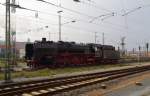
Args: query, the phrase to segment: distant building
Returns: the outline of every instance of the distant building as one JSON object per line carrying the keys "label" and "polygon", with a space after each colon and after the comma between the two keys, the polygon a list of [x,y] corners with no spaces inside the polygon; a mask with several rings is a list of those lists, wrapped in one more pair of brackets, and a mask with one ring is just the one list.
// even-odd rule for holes
{"label": "distant building", "polygon": [[25,46],[26,42],[16,42],[16,49],[18,52],[18,56],[19,58],[23,58],[25,55]]}
{"label": "distant building", "polygon": [[4,45],[0,45],[0,57],[3,57],[4,59],[5,55],[5,46]]}
{"label": "distant building", "polygon": [[25,54],[25,49],[19,49],[19,58],[24,58]]}
{"label": "distant building", "polygon": [[[25,46],[26,42],[16,42],[16,51],[17,57],[22,58],[25,56]],[[4,42],[0,42],[0,57],[3,58],[5,57],[5,43]]]}
{"label": "distant building", "polygon": [[144,51],[139,51],[141,52],[137,51],[132,52],[134,51],[128,51],[127,54],[129,56],[138,57],[139,55],[143,57],[150,57],[150,52],[148,52],[148,54]]}

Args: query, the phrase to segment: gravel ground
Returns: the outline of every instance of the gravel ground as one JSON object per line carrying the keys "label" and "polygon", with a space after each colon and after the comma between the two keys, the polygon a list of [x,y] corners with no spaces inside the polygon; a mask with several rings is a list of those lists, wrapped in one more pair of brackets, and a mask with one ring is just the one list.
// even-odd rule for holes
{"label": "gravel ground", "polygon": [[144,93],[142,96],[150,96],[150,90],[149,88],[149,92]]}
{"label": "gravel ground", "polygon": [[[98,83],[90,86],[84,87],[78,89],[72,90],[74,91],[65,92],[61,94],[53,95],[56,96],[143,96],[141,95],[136,95],[140,93],[134,93],[134,95],[121,95],[124,93],[121,93],[118,95],[114,93],[113,95],[111,94],[106,94],[108,91],[108,93],[112,93],[113,90],[112,89],[113,87],[116,91],[116,86],[119,86],[120,88],[120,85],[124,85],[130,82],[130,83],[134,83],[134,86],[137,79],[138,80],[139,80],[145,78],[144,76],[141,79],[141,77],[143,74],[148,74],[149,75],[150,72],[146,72],[142,73],[131,76],[126,77],[119,79],[107,82],[102,83]],[[148,91],[147,87],[145,86],[141,87],[139,87],[139,89],[137,87],[138,91],[141,90],[143,90],[139,92],[142,93],[142,94],[146,92],[147,91]],[[105,84],[109,87],[106,89],[102,89],[101,86],[102,84]],[[150,82],[149,82],[150,78],[146,81],[148,82],[150,83]],[[125,80],[127,82],[121,82]],[[134,79],[130,79],[132,78],[134,77]],[[148,75],[145,75],[146,77]],[[134,90],[130,91],[133,92],[133,91]],[[120,82],[122,83],[117,83]],[[121,86],[123,87],[125,86]],[[123,90],[122,92],[124,92]],[[145,88],[147,89],[144,89]]]}
{"label": "gravel ground", "polygon": [[[87,95],[84,96],[145,96],[142,94],[144,94],[150,91],[150,71],[148,72],[146,72],[138,74],[134,76],[131,76],[130,78],[130,76],[121,81],[120,80],[117,82],[109,84],[109,88],[106,90],[100,90],[102,89],[92,91],[85,94]],[[139,82],[143,84],[141,85],[137,85],[134,83]],[[134,78],[131,78],[132,77]]]}

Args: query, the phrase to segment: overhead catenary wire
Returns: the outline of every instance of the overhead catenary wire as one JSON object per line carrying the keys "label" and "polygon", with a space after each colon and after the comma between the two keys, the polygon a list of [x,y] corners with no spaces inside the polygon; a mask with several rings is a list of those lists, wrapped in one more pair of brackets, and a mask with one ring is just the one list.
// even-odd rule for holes
{"label": "overhead catenary wire", "polygon": [[[63,26],[66,27],[68,29],[69,28],[69,29],[75,29],[75,30],[79,30],[83,32],[88,32],[88,33],[99,32],[98,30],[89,30],[84,28],[84,29],[80,27],[75,27],[75,26],[67,25],[67,26]],[[56,28],[57,24],[51,24],[51,23],[42,23],[46,25],[50,24],[51,26],[55,26]],[[101,30],[101,32],[105,32]],[[32,18],[32,17],[31,17]],[[32,20],[32,19],[31,20]],[[108,32],[108,31],[107,32]],[[119,31],[118,31],[119,32]]]}
{"label": "overhead catenary wire", "polygon": [[[96,17],[93,17],[93,19],[88,22],[92,23],[93,21],[97,19],[102,18],[101,20],[103,21],[104,20],[114,16],[115,14],[118,14],[117,13],[107,9],[105,8],[100,7],[93,4],[91,5],[91,4],[89,6],[92,6],[94,8],[98,9],[101,12],[100,10],[106,11],[107,12],[110,12],[106,14],[100,15]],[[89,4],[87,2],[84,2],[84,1],[78,1],[84,4]],[[87,0],[88,1],[91,2],[91,0]],[[107,16],[108,14],[109,16]],[[104,17],[103,19],[102,17]],[[95,3],[95,2],[92,2]],[[105,16],[106,16],[106,17]]]}
{"label": "overhead catenary wire", "polygon": [[[122,29],[115,28],[111,26],[106,28],[109,28],[121,31],[121,30],[124,31]],[[78,20],[78,19],[75,21],[80,21],[86,23],[90,23],[88,21],[84,20]],[[101,26],[102,28],[102,25],[94,23],[91,23],[98,26]],[[108,23],[110,22],[104,22],[111,25],[115,25],[110,23]],[[67,17],[64,18],[68,18],[72,19],[73,18]],[[33,12],[37,12],[37,10],[33,10],[35,11]],[[33,11],[32,9],[29,11]],[[117,24],[116,27],[118,27],[118,26]],[[123,27],[122,27],[123,29],[125,28]],[[29,8],[24,8],[27,9]],[[57,16],[59,15],[54,15]],[[39,10],[38,12],[40,12]],[[51,15],[50,13],[49,15]],[[106,27],[105,25],[104,27]],[[122,26],[119,27],[120,28]],[[64,17],[64,16],[63,15],[63,17]]]}
{"label": "overhead catenary wire", "polygon": [[[33,11],[33,12],[41,12],[42,11],[34,10],[34,9],[29,9],[29,8],[26,8],[19,5],[17,5],[15,7],[20,9],[24,9],[29,11]],[[90,23],[84,20],[77,20],[82,22]],[[95,23],[91,23],[95,25],[99,25]],[[69,18],[69,17],[65,17],[65,18]],[[55,16],[58,16],[58,15],[55,15]],[[72,19],[71,17],[70,19]],[[11,5],[14,6],[14,5]],[[64,17],[64,16],[61,16]],[[43,12],[42,12],[43,13]],[[44,12],[45,13],[45,12]],[[49,14],[50,15],[50,14]],[[54,16],[54,15],[53,15]],[[114,29],[114,28],[113,29]]]}
{"label": "overhead catenary wire", "polygon": [[[38,22],[43,24],[48,25],[58,26],[58,24],[54,23],[44,22],[49,20],[47,20],[42,18],[40,18]],[[33,20],[34,17],[28,16],[28,18],[24,16],[20,16],[26,18],[27,19],[31,18],[29,19],[32,20]],[[112,27],[111,29],[113,29],[114,30],[118,30],[119,33],[120,31],[124,29],[117,29]],[[94,23],[91,23],[97,26],[101,26],[102,29],[104,26],[102,28],[102,25]],[[78,22],[88,23],[88,21],[79,21],[75,20]],[[19,16],[18,16],[19,19],[21,17]],[[110,29],[110,27],[108,28],[106,29]],[[79,29],[82,30],[82,28]],[[85,29],[84,27],[83,31]],[[106,26],[105,25],[105,27],[106,27]]]}
{"label": "overhead catenary wire", "polygon": [[[49,13],[48,12],[43,12],[44,11],[34,10],[34,9],[29,9],[29,8],[26,8],[19,5],[14,6],[17,7],[18,6],[18,8],[20,8],[20,9],[24,9],[29,11],[38,12],[43,14],[52,15],[52,16],[59,16],[55,14]],[[75,19],[70,17],[62,16],[63,18],[66,18],[66,19]],[[118,27],[116,24],[112,24],[108,22],[103,22],[107,24],[110,24],[110,25],[116,25]],[[89,23],[89,22],[85,21],[85,20],[77,20],[83,22]],[[95,23],[92,23],[92,24],[97,25]],[[4,4],[2,4],[3,6]],[[102,16],[104,16],[103,14]],[[95,17],[93,17],[94,19]],[[12,6],[13,6],[13,5]],[[112,13],[113,14],[113,13]],[[91,22],[90,23],[91,23]],[[123,28],[123,27],[122,27]]]}
{"label": "overhead catenary wire", "polygon": [[[121,16],[123,15],[118,12],[114,11],[104,8],[98,6],[93,4],[92,2],[92,5],[88,5],[91,6],[94,8],[98,9],[99,11],[102,10],[107,12],[111,12],[113,14],[109,16],[107,16],[101,19],[102,21],[111,17],[116,16]],[[98,17],[103,17],[103,15],[101,16],[101,15],[93,18],[94,21],[97,17],[100,18]],[[79,1],[84,4],[89,4],[83,1]],[[91,19],[90,23],[92,21]]]}
{"label": "overhead catenary wire", "polygon": [[[59,16],[58,15],[47,12],[39,11],[40,10],[36,10],[29,8],[31,9],[24,7],[23,7],[19,5],[14,6],[18,8],[21,9],[28,10],[29,11],[36,12],[49,15],[55,16]],[[5,4],[0,3],[0,5],[6,6],[5,5]],[[19,7],[17,7],[17,6],[18,6]]]}
{"label": "overhead catenary wire", "polygon": [[[35,10],[33,9],[29,9],[24,7],[18,6],[20,5],[16,5],[13,7],[18,7],[18,8],[27,10],[31,11],[38,12],[45,14],[53,15],[54,16],[58,16],[55,14],[49,13]],[[149,7],[150,5],[150,4],[146,4],[148,5],[141,5],[143,6],[136,8],[139,9],[146,7]],[[56,7],[60,7],[59,6],[52,3],[49,2],[50,4],[54,6],[55,5]],[[36,0],[38,1],[42,1],[46,2],[47,1],[41,0]],[[118,14],[124,16],[126,14]],[[6,5],[1,3],[0,3],[2,5]],[[125,13],[128,14],[130,13]],[[11,6],[13,6],[12,4]],[[94,16],[93,18],[95,18]],[[69,8],[69,10],[70,10],[70,9]],[[116,13],[115,12],[115,14],[116,14]],[[68,18],[68,17],[67,16],[67,18]],[[91,18],[92,18],[92,17],[91,16]]]}
{"label": "overhead catenary wire", "polygon": [[135,8],[123,14],[122,16],[125,16],[129,14],[138,10],[142,8],[143,7],[138,7],[136,8]]}
{"label": "overhead catenary wire", "polygon": [[124,16],[128,15],[136,11],[146,7],[150,7],[150,4],[146,4],[148,5],[143,5],[130,10],[127,12],[121,15]]}
{"label": "overhead catenary wire", "polygon": [[[42,24],[54,26],[58,26],[58,24],[54,23],[44,22],[49,20],[44,19],[46,20],[42,20],[44,18],[41,18],[41,19],[40,18],[38,22],[42,23]],[[23,16],[20,17],[24,18],[23,17],[27,19],[30,18],[30,20],[33,20],[33,17],[28,16],[28,18],[27,18]],[[80,28],[77,29],[84,30],[86,29],[84,28],[85,29]],[[101,25],[99,25],[95,23],[94,22],[95,25],[99,26]],[[83,20],[84,23],[89,23],[86,21],[84,22]],[[75,20],[77,21],[75,22],[81,22],[79,21]],[[120,31],[119,29],[118,31]],[[65,26],[66,28],[66,25]],[[68,25],[67,24],[67,26],[68,26]],[[73,27],[73,26],[72,25],[72,27]],[[75,27],[74,26],[74,28],[75,28]]]}
{"label": "overhead catenary wire", "polygon": [[[37,22],[44,24],[48,24],[56,26],[59,24],[46,22],[44,21],[49,21],[47,19],[39,18],[39,21]],[[75,20],[78,22],[88,23],[88,21],[81,21]],[[101,26],[102,28],[102,25],[97,24],[95,23],[91,23],[97,26]],[[33,17],[29,16],[27,17],[31,19],[29,20],[33,20]],[[111,29],[117,30],[120,31],[121,29],[120,30],[112,27]],[[20,16],[25,18],[28,19],[26,17],[22,16]],[[19,17],[18,16],[18,18],[19,18]],[[107,26],[105,26],[105,27],[106,27]],[[109,29],[110,29],[110,28],[109,27]],[[104,26],[103,26],[103,27],[104,27]]]}
{"label": "overhead catenary wire", "polygon": [[[114,11],[101,7],[99,7],[101,6],[96,4],[96,6],[94,1],[91,5],[91,3],[90,4],[89,6],[93,6],[92,7],[97,9],[100,10],[108,12],[112,12],[111,13]],[[84,4],[89,4],[87,2],[81,1],[80,2]],[[89,0],[88,0],[88,1],[89,1]],[[91,0],[90,1],[91,2]]]}
{"label": "overhead catenary wire", "polygon": [[[107,16],[105,17],[106,16],[102,15],[95,17],[91,20],[88,22],[93,22],[93,21],[102,17],[103,17],[101,20],[102,21],[104,21],[104,20],[114,16],[120,16],[124,15],[120,13],[115,11],[109,10],[104,8],[100,8],[99,6],[99,8],[96,6],[95,6],[98,10],[99,9],[106,11],[111,12],[113,14],[109,16]],[[148,5],[143,5],[142,8],[145,7],[149,7],[150,5],[150,4],[146,4]],[[88,4],[87,2],[81,1],[80,0],[81,3]],[[118,24],[114,24],[112,25],[116,25]],[[93,3],[92,2],[92,4],[93,4]],[[107,22],[105,22],[105,23],[106,23]],[[108,24],[109,24],[109,23],[108,22]],[[119,26],[120,26],[120,25],[119,24]],[[93,7],[94,7],[94,6],[93,6]]]}
{"label": "overhead catenary wire", "polygon": [[[79,2],[91,6],[94,8],[98,9],[99,12],[101,12],[101,11],[106,11],[106,12],[109,12],[109,13],[103,15],[100,15],[96,17],[93,17],[93,19],[89,21],[90,23],[93,22],[95,20],[100,18],[102,18],[101,21],[103,21],[106,19],[113,17],[116,14],[117,17],[117,12],[115,12],[111,10],[99,6],[97,6],[97,4],[96,5],[94,4],[95,2],[93,2],[91,0],[86,0],[86,1],[92,2],[92,4],[91,3],[90,4],[84,1],[80,1],[80,0],[78,1],[78,0],[76,2]],[[107,16],[107,14],[111,16]],[[103,19],[102,17],[104,17]],[[109,13],[111,13],[109,14]],[[106,17],[105,17],[106,16]]]}
{"label": "overhead catenary wire", "polygon": [[[70,29],[74,29],[82,31],[81,30],[83,31],[92,33],[96,31],[94,30],[89,30],[84,28],[78,27],[67,25],[68,26],[64,26]],[[59,24],[48,23],[44,23],[39,21],[39,22],[45,24],[46,25],[50,24],[49,25],[53,26],[57,26]],[[32,19],[29,20],[33,20],[33,17],[28,17]],[[23,15],[22,17],[24,17]],[[26,17],[26,19],[27,19],[27,18]]]}
{"label": "overhead catenary wire", "polygon": [[94,17],[87,14],[82,13],[75,10],[70,9],[62,6],[63,5],[60,6],[47,1],[43,0],[35,0],[37,1],[41,1],[41,2],[49,4],[58,8],[61,8],[74,13],[84,16],[91,18]]}
{"label": "overhead catenary wire", "polygon": [[[23,9],[35,12],[44,13],[42,14],[47,14],[55,16],[59,16],[58,15],[45,12],[37,10],[26,8],[19,5],[15,5],[11,4],[12,7],[17,7],[15,8]],[[48,3],[57,7],[61,7],[63,6],[56,5],[52,3]],[[92,18],[96,18],[93,16],[89,16],[84,14],[85,17],[86,16]],[[83,15],[82,13],[77,12],[80,16],[82,14]],[[71,18],[69,17],[61,16],[65,18]],[[40,1],[47,2],[42,0],[37,0],[38,1]],[[2,5],[6,5],[1,3],[0,3]],[[69,10],[71,11],[71,9],[68,9]],[[66,9],[66,10],[67,10],[67,9]]]}
{"label": "overhead catenary wire", "polygon": [[106,13],[108,14],[101,15],[96,17],[89,21],[91,23],[96,20],[103,17],[105,18],[107,16],[114,16],[114,13]]}
{"label": "overhead catenary wire", "polygon": [[[36,11],[38,10],[34,10],[30,9],[32,10],[29,9],[29,11],[31,11],[38,12]],[[87,23],[87,21],[80,20],[78,21],[85,22]],[[21,9],[27,9],[29,8],[24,8],[24,7]],[[100,24],[96,24],[94,25],[98,25]],[[37,11],[39,12],[41,12],[41,11]],[[52,15],[52,14],[48,14],[51,15]],[[55,16],[57,16],[56,14]],[[64,15],[63,17],[65,17]],[[67,16],[66,18],[68,18]],[[93,22],[92,24],[94,24]],[[113,25],[112,23],[111,25]],[[54,15],[55,14],[53,14],[53,15]],[[70,18],[70,17],[69,16],[69,18]],[[108,24],[109,24],[109,23],[108,22]]]}
{"label": "overhead catenary wire", "polygon": [[[66,25],[63,27],[66,27],[72,29],[81,30],[79,31],[84,30],[86,31],[84,32],[88,31],[86,32],[94,32],[99,30],[89,30],[85,28],[72,26],[70,25]],[[58,25],[58,24],[48,23],[44,23],[42,24],[48,25],[49,24],[49,25],[57,27]],[[119,29],[118,32],[120,32]],[[98,24],[97,26],[99,26]],[[101,31],[102,31],[102,30],[101,29]]]}
{"label": "overhead catenary wire", "polygon": [[[68,25],[66,26],[64,26],[70,29],[74,29],[78,30],[82,31],[81,30],[86,32],[90,32],[90,33],[94,32],[94,30],[90,30],[77,27]],[[53,26],[57,26],[59,24],[48,23],[44,23],[39,21],[39,22],[45,24],[46,25],[50,24],[49,25]],[[32,17],[28,17],[32,19],[29,20],[33,20],[33,18]],[[22,15],[22,17],[23,17],[23,16]],[[26,19],[27,19],[27,18],[26,17]]]}
{"label": "overhead catenary wire", "polygon": [[[124,16],[125,29],[128,31],[128,24],[127,19],[127,15]],[[123,0],[121,0],[122,9],[125,15],[125,13],[126,13],[124,4]],[[122,16],[123,16],[123,15],[122,14]]]}

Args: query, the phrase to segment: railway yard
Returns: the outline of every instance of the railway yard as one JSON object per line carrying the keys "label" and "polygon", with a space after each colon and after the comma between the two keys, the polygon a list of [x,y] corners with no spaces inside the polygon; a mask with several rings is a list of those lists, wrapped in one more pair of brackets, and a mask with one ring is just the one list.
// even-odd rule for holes
{"label": "railway yard", "polygon": [[[148,94],[149,90],[149,84],[150,74],[149,76],[150,65],[148,61],[147,63],[143,64],[135,64],[131,66],[117,67],[113,67],[111,68],[92,71],[87,72],[87,71],[80,72],[76,72],[71,74],[65,73],[67,74],[60,74],[50,78],[50,77],[34,79],[25,79],[21,81],[17,80],[14,83],[10,84],[2,84],[1,82],[0,89],[0,96],[50,96],[100,96],[146,96]],[[127,92],[129,93],[127,95],[126,91]]]}
{"label": "railway yard", "polygon": [[149,33],[150,27],[150,11],[149,13],[150,4],[150,0],[0,0],[0,96],[150,96],[150,31]]}

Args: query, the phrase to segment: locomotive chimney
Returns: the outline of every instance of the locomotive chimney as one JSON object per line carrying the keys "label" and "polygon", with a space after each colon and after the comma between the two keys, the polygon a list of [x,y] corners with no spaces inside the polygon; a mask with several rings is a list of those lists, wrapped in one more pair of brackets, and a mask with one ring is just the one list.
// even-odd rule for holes
{"label": "locomotive chimney", "polygon": [[46,42],[46,38],[42,38],[42,42]]}

